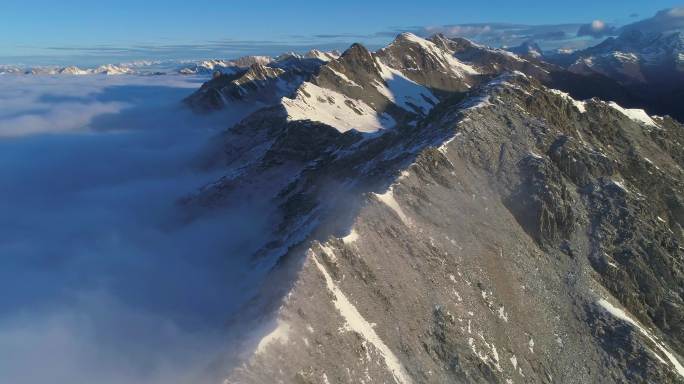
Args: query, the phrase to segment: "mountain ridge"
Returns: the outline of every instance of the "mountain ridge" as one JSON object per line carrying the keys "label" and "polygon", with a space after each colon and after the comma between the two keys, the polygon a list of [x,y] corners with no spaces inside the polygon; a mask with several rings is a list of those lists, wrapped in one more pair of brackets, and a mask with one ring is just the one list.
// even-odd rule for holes
{"label": "mountain ridge", "polygon": [[[200,213],[213,207],[237,204],[241,196],[251,196],[275,209],[270,213],[274,226],[253,258],[259,287],[233,324],[240,352],[226,358],[234,367],[225,382],[258,383],[277,380],[296,383],[359,382],[534,382],[643,381],[681,382],[682,326],[682,255],[684,132],[677,121],[596,99],[578,100],[545,84],[553,84],[555,67],[504,52],[437,35],[430,43],[402,34],[391,49],[374,53],[356,44],[336,59],[320,64],[292,93],[252,113],[222,134],[218,155],[230,173],[185,202]],[[393,88],[388,71],[410,88]],[[418,109],[416,97],[423,95],[425,104]],[[447,52],[455,61],[439,59]],[[476,70],[462,72],[462,64]]]}

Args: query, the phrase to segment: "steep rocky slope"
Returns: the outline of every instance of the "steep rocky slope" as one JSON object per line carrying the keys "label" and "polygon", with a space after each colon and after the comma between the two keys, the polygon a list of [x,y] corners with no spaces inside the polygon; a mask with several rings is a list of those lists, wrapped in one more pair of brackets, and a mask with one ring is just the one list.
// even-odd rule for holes
{"label": "steep rocky slope", "polygon": [[196,216],[218,207],[243,204],[272,207],[267,219],[275,225],[252,254],[251,298],[228,326],[236,335],[236,354],[225,358],[233,367],[225,383],[281,383],[622,382],[682,382],[684,378],[684,266],[682,242],[684,219],[684,129],[678,122],[596,99],[580,101],[544,85],[550,81],[544,66],[511,54],[437,36],[429,41],[403,34],[391,46],[374,53],[358,45],[310,73],[293,93],[242,120],[223,135],[215,155],[228,165],[227,175],[185,202]]}

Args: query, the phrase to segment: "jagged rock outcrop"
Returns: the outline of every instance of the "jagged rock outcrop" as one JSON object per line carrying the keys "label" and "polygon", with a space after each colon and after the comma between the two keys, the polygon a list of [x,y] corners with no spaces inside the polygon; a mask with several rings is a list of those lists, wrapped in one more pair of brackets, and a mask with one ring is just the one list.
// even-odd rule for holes
{"label": "jagged rock outcrop", "polygon": [[452,52],[444,46],[440,46],[429,40],[422,39],[409,33],[400,34],[389,46],[378,51],[377,55],[380,61],[392,68],[398,69],[411,80],[435,90],[448,92],[465,91],[476,81],[472,78],[480,74],[479,70],[471,65],[456,59]]}
{"label": "jagged rock outcrop", "polygon": [[292,93],[317,70],[323,61],[316,59],[309,59],[291,55],[286,55],[268,63],[257,62],[244,69],[237,68],[227,73],[219,73],[210,81],[206,83],[196,92],[185,99],[185,103],[197,111],[206,111],[228,109],[243,117],[257,109],[278,103],[282,97]]}

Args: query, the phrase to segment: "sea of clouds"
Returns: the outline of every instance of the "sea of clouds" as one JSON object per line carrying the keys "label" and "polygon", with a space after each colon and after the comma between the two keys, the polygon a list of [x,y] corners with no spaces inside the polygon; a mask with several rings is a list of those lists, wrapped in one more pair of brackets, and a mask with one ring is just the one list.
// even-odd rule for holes
{"label": "sea of clouds", "polygon": [[0,292],[0,382],[16,384],[135,383],[199,383],[213,381],[222,374],[220,357],[227,347],[224,331],[226,318],[244,303],[245,263],[268,223],[251,207],[234,207],[190,220],[180,200],[222,175],[222,168],[207,155],[216,146],[217,134],[226,128],[222,114],[195,115],[180,103],[183,98],[199,87],[204,78],[168,76],[0,76]]}

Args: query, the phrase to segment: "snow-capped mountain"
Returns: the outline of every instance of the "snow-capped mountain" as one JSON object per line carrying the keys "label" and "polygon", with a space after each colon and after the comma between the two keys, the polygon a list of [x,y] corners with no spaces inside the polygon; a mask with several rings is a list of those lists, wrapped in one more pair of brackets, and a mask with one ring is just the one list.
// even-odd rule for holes
{"label": "snow-capped mountain", "polygon": [[318,59],[325,62],[333,60],[339,57],[341,53],[337,51],[325,52],[315,49],[313,49],[309,51],[304,55],[306,58],[311,58]]}
{"label": "snow-capped mountain", "polygon": [[644,33],[636,29],[631,29],[614,38],[610,38],[596,46],[573,54],[575,61],[568,67],[572,71],[578,73],[597,73],[614,78],[624,83],[666,83],[672,81],[673,76],[681,81],[684,77],[684,36],[680,33]]}
{"label": "snow-capped mountain", "polygon": [[0,65],[0,75],[11,74],[17,74],[25,72],[21,68],[17,66],[5,65]]}
{"label": "snow-capped mountain", "polygon": [[181,74],[211,74],[215,72],[228,73],[228,74],[237,72],[240,68],[244,68],[254,64],[269,64],[273,59],[268,56],[247,56],[232,60],[220,60],[216,59],[212,60],[205,60],[195,63],[189,63],[176,70]]}
{"label": "snow-capped mountain", "polygon": [[[368,132],[394,126],[398,123],[414,121],[427,115],[440,99],[456,92],[465,92],[485,79],[508,70],[546,74],[546,70],[509,52],[477,45],[465,40],[450,40],[440,35],[428,40],[409,33],[400,34],[389,46],[372,53],[360,44],[355,44],[335,59],[328,60],[308,59],[289,54],[281,56],[258,71],[269,74],[257,77],[250,71],[215,78],[186,100],[193,108],[206,109],[237,108],[247,100],[257,100],[264,105],[281,105],[292,119],[307,119],[322,122],[344,130],[354,127],[358,130]],[[362,120],[367,126],[357,126]]]}
{"label": "snow-capped mountain", "polygon": [[6,67],[0,68],[0,73],[10,74],[35,75],[96,75],[100,74],[109,75],[135,74],[140,73],[147,73],[147,71],[140,71],[140,67],[144,67],[147,65],[135,64],[122,64],[118,65],[112,64],[107,64],[92,68],[81,68],[76,66],[58,67],[50,67],[52,66],[27,68],[15,67]]}
{"label": "snow-capped mountain", "polygon": [[109,64],[107,65],[100,66],[91,71],[91,73],[96,74],[116,75],[127,74],[133,73],[133,70],[127,66],[122,66]]}
{"label": "snow-capped mountain", "polygon": [[594,78],[597,83],[605,83],[609,79],[617,82],[623,87],[622,91],[613,93],[627,96],[627,103],[645,108],[654,114],[668,114],[684,121],[684,67],[684,35],[680,32],[656,33],[648,33],[635,29],[628,29],[618,36],[609,38],[596,46],[584,50],[548,55],[544,59],[567,68],[572,73]]}
{"label": "snow-capped mountain", "polygon": [[195,93],[186,99],[186,103],[197,110],[208,110],[229,109],[236,122],[257,109],[276,104],[286,95],[291,94],[322,65],[323,61],[316,58],[312,59],[289,54],[283,55],[264,64],[260,62],[255,63],[246,68],[236,67],[230,72],[222,72],[206,83]]}
{"label": "snow-capped mountain", "polygon": [[[110,64],[87,68],[72,65],[64,67],[48,66],[25,67],[13,65],[0,65],[0,74],[29,75],[120,75],[124,74],[141,75],[175,74],[190,75],[210,75],[216,73],[235,74],[254,64],[266,65],[274,61],[283,61],[269,56],[245,56],[240,58],[226,60],[220,59],[185,61],[170,60],[162,61],[139,61],[126,63]],[[303,55],[293,54],[285,55],[304,59],[315,59],[321,62],[332,60],[340,55],[336,52],[327,52],[312,50]]]}
{"label": "snow-capped mountain", "polygon": [[193,214],[210,214],[216,208],[248,199],[273,208],[268,217],[273,226],[251,258],[257,282],[251,302],[227,325],[238,337],[226,383],[310,383],[367,382],[424,383],[479,382],[680,382],[684,376],[684,317],[682,252],[684,191],[684,127],[672,118],[653,116],[643,110],[596,98],[622,88],[617,83],[571,72],[535,59],[439,35],[426,39],[405,33],[375,53],[356,43],[336,58],[285,56],[211,79],[185,101],[199,113],[220,110],[241,118],[217,138],[215,159],[226,166],[225,175],[183,202]]}
{"label": "snow-capped mountain", "polygon": [[87,70],[85,70],[75,66],[67,66],[69,67],[65,67],[58,70],[57,73],[61,74],[72,75],[83,75],[90,74],[91,72]]}

